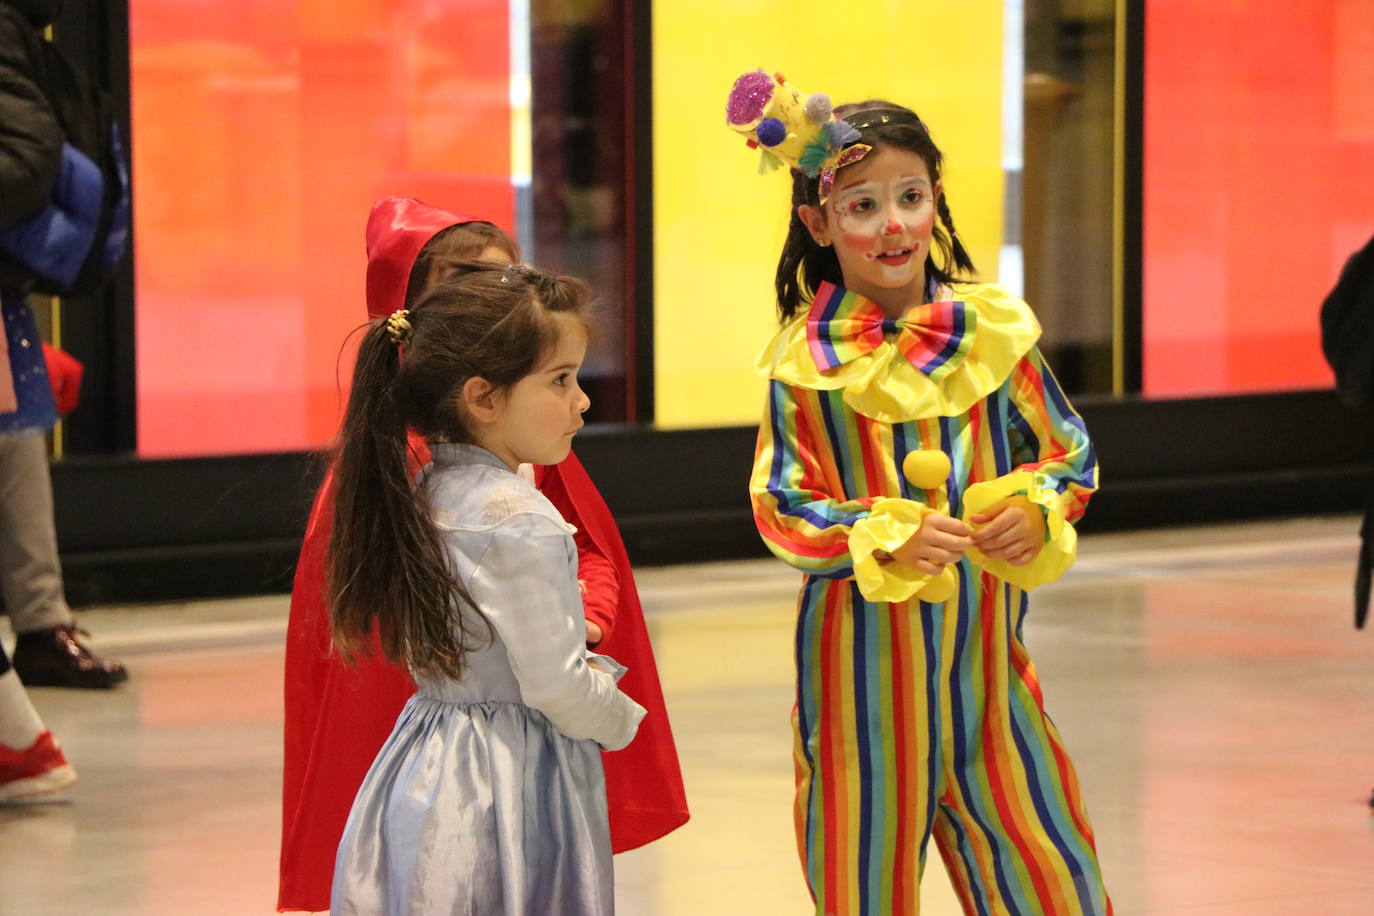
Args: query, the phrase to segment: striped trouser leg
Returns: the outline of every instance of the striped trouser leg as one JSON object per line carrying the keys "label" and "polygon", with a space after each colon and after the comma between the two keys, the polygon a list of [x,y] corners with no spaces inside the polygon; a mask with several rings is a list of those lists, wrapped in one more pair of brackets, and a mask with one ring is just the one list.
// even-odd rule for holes
{"label": "striped trouser leg", "polygon": [[818,914],[909,916],[917,913],[921,869],[933,814],[933,787],[939,775],[935,681],[927,673],[938,668],[938,649],[919,604],[867,604],[851,581],[810,580],[800,598],[797,636],[798,700],[794,718],[797,788],[795,812],[799,853]]}
{"label": "striped trouser leg", "polygon": [[979,583],[982,599],[971,605],[963,595],[957,617],[950,615],[953,643],[943,702],[943,769],[934,835],[967,914],[982,916],[1108,916],[1112,911],[1103,884],[1093,839],[1074,769],[1059,735],[1046,714],[1036,672],[1014,621],[1019,621],[1025,610],[1024,593],[984,575]]}

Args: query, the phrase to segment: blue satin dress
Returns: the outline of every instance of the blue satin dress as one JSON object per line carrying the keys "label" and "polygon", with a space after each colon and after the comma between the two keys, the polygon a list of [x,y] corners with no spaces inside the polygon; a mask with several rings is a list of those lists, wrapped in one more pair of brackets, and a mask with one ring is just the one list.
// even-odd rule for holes
{"label": "blue satin dress", "polygon": [[543,496],[489,452],[470,445],[434,444],[432,462],[421,482],[459,578],[492,626],[493,639],[468,656],[462,681],[421,679],[358,792],[338,850],[330,913],[389,916],[611,914],[614,910],[612,863],[601,749],[617,750],[631,741],[645,710],[615,687],[622,670],[612,659],[588,653],[571,528]]}

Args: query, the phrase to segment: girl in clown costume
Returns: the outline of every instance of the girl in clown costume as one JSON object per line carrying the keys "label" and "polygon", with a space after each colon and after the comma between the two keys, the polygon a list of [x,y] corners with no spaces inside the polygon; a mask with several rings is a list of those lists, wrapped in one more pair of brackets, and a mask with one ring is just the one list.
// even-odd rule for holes
{"label": "girl in clown costume", "polygon": [[1088,434],[1035,346],[1040,330],[1028,306],[998,286],[964,281],[974,265],[957,237],[941,177],[941,155],[923,122],[907,108],[877,100],[832,109],[824,95],[807,97],[762,71],[740,77],[731,94],[726,120],[764,152],[766,165],[792,165],[792,220],[775,278],[781,327],[759,361],[770,388],[750,487],[757,528],[774,554],[804,572],[796,629],[797,704],[794,716],[797,842],[817,914],[915,914],[927,842],[933,836],[968,915],[1065,916],[1111,912],[1073,766],[1049,717],[1021,634],[1029,591],[1060,576],[1075,558],[1075,521],[1099,481]]}

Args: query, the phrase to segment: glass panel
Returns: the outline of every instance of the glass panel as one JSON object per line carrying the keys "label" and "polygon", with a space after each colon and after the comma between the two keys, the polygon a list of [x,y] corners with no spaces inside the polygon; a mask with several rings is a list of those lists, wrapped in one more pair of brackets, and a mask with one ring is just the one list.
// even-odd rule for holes
{"label": "glass panel", "polygon": [[1374,5],[1365,0],[1342,0],[1313,4],[1277,4],[1257,0],[1149,2],[1146,10],[1144,229],[1144,393],[1156,397],[1319,387],[1332,383],[1319,347],[1318,309],[1348,256],[1370,238],[1374,205]]}
{"label": "glass panel", "polygon": [[1044,328],[1041,346],[1067,393],[1110,393],[1113,380],[1113,171],[1115,88],[1115,0],[1028,0],[1025,4],[1025,59],[1022,212],[1021,233],[1025,296]]}
{"label": "glass panel", "polygon": [[510,10],[505,0],[296,0],[234,0],[130,0],[137,304],[139,451],[145,456],[263,451],[319,446],[336,431],[341,406],[339,356],[344,337],[363,320],[364,222],[373,199],[403,193],[513,228]]}
{"label": "glass panel", "polygon": [[573,2],[536,1],[531,6],[530,58],[533,185],[531,191],[531,222],[522,241],[527,259],[544,267],[577,274],[591,281],[596,294],[595,325],[581,381],[591,399],[588,422],[623,421],[629,417],[629,366],[627,260],[631,256],[626,231],[626,194],[632,162],[627,149],[627,29],[628,3],[623,0],[584,0]]}

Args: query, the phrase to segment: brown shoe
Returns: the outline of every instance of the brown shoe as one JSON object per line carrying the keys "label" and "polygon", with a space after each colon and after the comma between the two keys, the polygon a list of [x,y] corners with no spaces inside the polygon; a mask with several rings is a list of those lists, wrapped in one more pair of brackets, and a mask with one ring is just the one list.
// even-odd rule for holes
{"label": "brown shoe", "polygon": [[129,674],[121,663],[100,658],[79,641],[78,635],[90,636],[87,632],[74,626],[62,626],[18,635],[12,660],[12,664],[21,682],[27,686],[48,686],[86,688],[108,688],[127,679]]}

